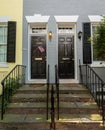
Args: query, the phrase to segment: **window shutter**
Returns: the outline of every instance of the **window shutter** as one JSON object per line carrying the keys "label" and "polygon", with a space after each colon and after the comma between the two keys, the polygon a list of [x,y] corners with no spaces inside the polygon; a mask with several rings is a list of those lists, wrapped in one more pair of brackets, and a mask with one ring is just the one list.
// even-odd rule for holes
{"label": "window shutter", "polygon": [[90,23],[83,23],[83,63],[86,64],[91,64],[92,63],[91,54],[91,41],[90,43],[89,39],[91,36],[91,28]]}
{"label": "window shutter", "polygon": [[7,62],[15,62],[15,58],[16,44],[16,22],[12,21],[9,21],[8,24],[8,29],[7,42]]}

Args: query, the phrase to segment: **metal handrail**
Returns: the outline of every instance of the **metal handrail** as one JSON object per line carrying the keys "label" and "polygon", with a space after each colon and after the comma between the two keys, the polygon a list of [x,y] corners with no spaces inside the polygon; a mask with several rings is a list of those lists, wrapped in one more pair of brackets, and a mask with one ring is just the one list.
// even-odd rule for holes
{"label": "metal handrail", "polygon": [[46,117],[48,121],[48,114],[49,110],[48,112],[49,108],[49,104],[48,106],[49,102],[49,91],[50,79],[49,77],[50,73],[49,68],[50,70],[50,65],[48,63],[48,66],[47,71],[48,69],[47,74],[47,99],[46,103],[47,101],[46,108],[47,106],[47,110],[46,114],[47,112]]}
{"label": "metal handrail", "polygon": [[[49,111],[49,100],[51,104],[50,112],[51,116],[51,121],[50,128],[51,130],[55,130],[55,108],[54,103],[55,105],[54,94],[55,94],[57,98],[57,117],[59,121],[59,82],[58,69],[56,64],[55,67],[55,83],[50,83],[50,77],[49,79],[50,73],[49,69],[50,71],[50,65],[48,65],[47,70],[48,70],[47,73],[47,102],[46,100],[47,104],[47,113],[46,111],[47,115],[46,113],[47,121],[49,119],[48,115]],[[49,99],[49,93],[51,93],[50,101]]]}
{"label": "metal handrail", "polygon": [[104,100],[104,92],[105,94],[104,89],[105,82],[104,84],[104,82],[99,76],[93,69],[93,68],[88,65],[89,64],[83,65],[79,64],[80,70],[80,77],[82,77],[81,81],[82,81],[81,83],[85,85],[89,90],[93,97],[97,103],[99,107],[102,111],[103,123],[105,120],[105,115]]}
{"label": "metal handrail", "polygon": [[52,83],[51,90],[51,119],[50,130],[55,130],[55,110],[54,107],[55,109],[54,104],[54,85]]}
{"label": "metal handrail", "polygon": [[55,82],[56,88],[57,100],[57,115],[58,113],[57,118],[59,121],[59,81],[58,68],[56,64],[55,66]]}
{"label": "metal handrail", "polygon": [[16,65],[5,78],[1,81],[2,87],[2,93],[1,97],[2,99],[1,103],[2,101],[1,106],[1,119],[3,119],[3,116],[5,112],[5,108],[6,109],[8,104],[10,101],[11,96],[12,96],[21,85],[22,84],[26,83],[25,82],[25,72],[26,66],[20,65]]}

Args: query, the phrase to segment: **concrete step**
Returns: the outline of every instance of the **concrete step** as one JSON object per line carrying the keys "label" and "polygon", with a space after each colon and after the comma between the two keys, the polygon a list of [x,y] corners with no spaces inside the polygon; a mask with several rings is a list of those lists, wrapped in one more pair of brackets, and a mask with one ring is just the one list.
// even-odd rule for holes
{"label": "concrete step", "polygon": [[[39,93],[43,94],[46,94],[47,92],[47,90],[19,90],[18,89],[17,94],[23,94],[21,93],[28,94],[41,94]],[[88,91],[86,90],[60,90],[60,94],[85,94],[86,93],[87,95]],[[51,91],[50,92],[51,94]],[[56,94],[56,91],[55,92]]]}
{"label": "concrete step", "polygon": [[[24,123],[22,122],[26,123],[24,122],[34,123],[32,122],[39,123],[43,123],[41,122],[49,123],[52,121],[50,120],[46,120],[46,113],[44,114],[21,114],[23,115],[19,114],[18,115],[16,114],[6,114],[4,115],[4,119],[2,120],[0,120],[1,123],[5,123],[6,122],[11,123],[15,122],[13,123]],[[98,114],[61,114],[59,120],[56,119],[56,115],[55,118],[55,122],[73,122],[71,123],[75,122],[79,122],[77,123],[82,122],[90,122],[94,123],[92,122],[102,123],[102,116]]]}
{"label": "concrete step", "polygon": [[60,119],[56,121],[59,122],[98,122],[102,123],[102,116],[99,114],[88,114],[84,113],[86,114],[62,114],[60,115]]}
{"label": "concrete step", "polygon": [[[11,102],[45,102],[46,100],[46,94],[16,94],[11,98]],[[71,101],[76,101],[81,102],[82,101],[87,102],[88,101],[93,102],[94,100],[90,94],[59,94],[60,100],[61,101],[69,102],[69,101],[73,102]],[[49,99],[51,97],[50,93],[49,95]],[[56,94],[54,95],[55,97],[55,101],[56,99]]]}
{"label": "concrete step", "polygon": [[103,124],[99,122],[91,122],[93,123],[89,122],[78,122],[80,123],[76,122],[69,123],[67,122],[59,122],[57,123],[56,124],[56,130],[104,130],[105,128],[105,126],[101,125]]}
{"label": "concrete step", "polygon": [[[38,93],[36,94],[40,93],[44,93],[42,94],[46,93],[47,89],[47,86],[45,85],[39,87],[36,85],[24,85],[24,86],[20,88],[17,92],[17,93],[32,94]],[[69,86],[59,85],[59,89],[61,94],[65,94],[74,93],[76,94],[81,93],[88,93],[88,90],[84,87],[80,85],[72,86],[71,85]],[[51,90],[51,87],[48,88]],[[56,90],[56,85],[55,88]]]}
{"label": "concrete step", "polygon": [[[85,113],[90,114],[88,113],[98,114],[99,112],[99,110],[97,104],[94,102],[60,102],[59,106],[60,108],[60,114],[64,113],[69,114],[76,114],[74,113],[78,114],[83,113],[83,114]],[[8,106],[8,108],[6,112],[9,113],[19,114],[23,114],[27,113],[25,114],[40,113],[46,113],[46,104],[45,102],[37,103],[39,102],[34,103],[26,102],[24,103],[10,103]],[[57,103],[55,103],[55,113],[57,110]],[[49,111],[50,113],[51,104],[50,102],[49,105]]]}
{"label": "concrete step", "polygon": [[4,116],[4,120],[0,120],[0,128],[1,128],[0,130],[49,130],[50,126],[50,121],[48,120],[46,120],[46,116],[41,114],[30,114],[32,115],[28,114],[29,115],[23,114],[21,115],[17,114],[19,115],[15,114],[5,114]]}
{"label": "concrete step", "polygon": [[[60,92],[60,111],[59,109],[60,114],[59,118],[61,119],[57,120],[57,101],[56,94],[54,94],[55,104],[55,122],[56,130],[104,130],[105,128],[105,127],[102,127],[102,117],[98,108],[98,107],[93,98],[88,91],[87,88],[81,85],[77,84],[63,84],[59,86]],[[46,90],[47,88],[45,84],[41,85],[37,85],[33,84],[34,85],[27,84],[29,85],[25,85],[19,89],[17,93],[11,98],[11,102],[8,107],[4,116],[4,120],[0,121],[0,130],[50,130],[50,126],[51,120],[46,120]],[[49,101],[49,117],[51,117],[50,114],[51,114],[50,107],[50,98]],[[49,93],[49,97],[51,97],[51,93]],[[51,91],[51,86],[50,89]]]}
{"label": "concrete step", "polygon": [[[24,129],[29,130],[49,130],[50,128],[50,120],[46,120],[46,118],[45,114],[41,115],[43,114],[24,114],[20,115],[14,114],[5,114],[4,119],[2,122],[0,119],[0,127],[4,129],[1,130],[26,130]],[[102,130],[102,117],[100,115],[96,114],[83,114],[85,115],[77,114],[79,115],[75,114],[63,114],[61,115],[59,120],[55,120],[56,124],[55,122],[56,130],[85,130],[83,129],[88,130]]]}

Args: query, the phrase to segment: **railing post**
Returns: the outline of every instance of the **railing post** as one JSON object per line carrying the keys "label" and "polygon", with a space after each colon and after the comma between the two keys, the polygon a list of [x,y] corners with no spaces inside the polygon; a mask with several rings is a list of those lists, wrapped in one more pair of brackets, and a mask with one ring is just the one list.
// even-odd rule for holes
{"label": "railing post", "polygon": [[48,69],[47,78],[47,107],[46,105],[47,109],[47,116],[46,114],[47,117],[46,117],[48,121],[48,118],[49,107],[48,103],[49,105],[49,81],[50,83],[49,78],[49,72],[50,66],[48,64],[48,68],[47,71]]}
{"label": "railing post", "polygon": [[57,100],[57,118],[59,121],[59,82],[58,69],[56,64],[55,67],[55,80],[56,88]]}
{"label": "railing post", "polygon": [[25,84],[25,78],[26,68],[27,67],[23,68],[23,84]]}
{"label": "railing post", "polygon": [[79,58],[79,68],[80,72],[79,70],[80,74],[80,83],[83,83],[83,77],[82,73],[81,62]]}
{"label": "railing post", "polygon": [[[51,90],[51,98],[50,96],[51,100],[51,106],[50,110],[51,118],[50,130],[55,130],[55,114],[54,99],[54,84],[52,84],[51,87],[50,92]],[[59,119],[59,79],[58,74],[57,65],[55,65],[55,81],[56,89],[55,87],[57,99],[57,112],[58,116],[57,114],[58,121]],[[46,115],[47,120],[48,120],[49,106],[48,102],[49,104],[49,94],[50,80],[49,76],[50,72],[50,70],[49,72],[50,67],[48,64],[48,68],[47,71],[48,69],[47,76],[47,96],[46,103],[47,101],[46,106],[47,108],[46,112],[47,110]]]}
{"label": "railing post", "polygon": [[88,76],[87,73],[88,75],[87,70],[87,63],[86,65],[86,88],[88,85],[88,81],[87,80]]}
{"label": "railing post", "polygon": [[57,100],[58,104],[57,102],[58,114],[58,121],[59,119],[59,84],[57,84]]}
{"label": "railing post", "polygon": [[19,72],[19,66],[17,66],[17,71],[18,83],[18,88],[19,86],[19,79],[20,81]]}
{"label": "railing post", "polygon": [[47,121],[48,119],[49,106],[48,104],[49,102],[49,83],[47,83]]}
{"label": "railing post", "polygon": [[101,95],[102,103],[101,101],[102,109],[102,113],[103,123],[104,125],[105,118],[105,114],[104,101],[104,86],[105,84],[103,82],[102,85],[102,91],[101,89],[102,93]]}
{"label": "railing post", "polygon": [[51,125],[50,126],[51,130],[55,130],[55,119],[54,121],[55,117],[54,106],[54,86],[52,84],[51,93]]}
{"label": "railing post", "polygon": [[4,83],[2,83],[2,97],[1,110],[1,120],[3,120],[4,110]]}

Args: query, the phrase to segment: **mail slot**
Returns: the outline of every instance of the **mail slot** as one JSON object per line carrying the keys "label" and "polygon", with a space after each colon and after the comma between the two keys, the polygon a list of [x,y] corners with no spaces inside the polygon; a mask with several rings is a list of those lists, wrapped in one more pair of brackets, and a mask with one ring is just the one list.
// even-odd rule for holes
{"label": "mail slot", "polygon": [[64,61],[69,60],[70,60],[70,58],[62,58],[62,60],[66,60]]}
{"label": "mail slot", "polygon": [[36,61],[42,61],[42,58],[35,58]]}

